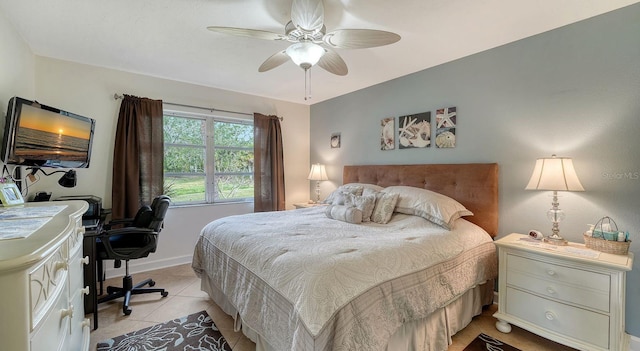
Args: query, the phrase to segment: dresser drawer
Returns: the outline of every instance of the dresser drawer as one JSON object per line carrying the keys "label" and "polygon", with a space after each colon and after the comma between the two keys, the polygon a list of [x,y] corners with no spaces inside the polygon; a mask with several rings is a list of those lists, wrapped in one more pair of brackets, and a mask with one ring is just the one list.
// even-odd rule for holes
{"label": "dresser drawer", "polygon": [[53,307],[49,308],[44,318],[32,335],[31,338],[31,351],[67,350],[65,343],[67,339],[65,335],[69,334],[70,320],[71,317],[69,309],[70,308],[69,297],[66,291],[68,288],[67,284],[61,284],[65,293],[58,295],[54,301]]}
{"label": "dresser drawer", "polygon": [[75,252],[81,250],[85,231],[85,229],[82,225],[81,216],[75,220],[76,224],[69,236],[68,242],[69,250],[69,255],[71,256],[75,254]]}
{"label": "dresser drawer", "polygon": [[509,254],[507,258],[507,285],[513,287],[572,304],[605,312],[610,312],[610,275],[543,262],[535,259],[522,257],[517,255]]}
{"label": "dresser drawer", "polygon": [[506,295],[506,313],[515,317],[549,330],[564,336],[587,342],[605,349],[609,349],[609,317],[605,315],[549,300],[512,288],[508,287]]}
{"label": "dresser drawer", "polygon": [[68,275],[68,253],[66,245],[61,245],[53,254],[40,264],[35,267],[29,274],[30,322],[30,326],[32,330],[40,323],[44,315],[56,298],[62,294],[68,294],[68,291],[63,291],[63,287]]}

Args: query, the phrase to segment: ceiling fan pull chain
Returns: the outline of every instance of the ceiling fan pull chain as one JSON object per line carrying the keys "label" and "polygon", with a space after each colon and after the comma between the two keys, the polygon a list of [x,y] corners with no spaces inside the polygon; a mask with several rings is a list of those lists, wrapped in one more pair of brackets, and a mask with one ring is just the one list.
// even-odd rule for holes
{"label": "ceiling fan pull chain", "polygon": [[305,100],[307,100],[311,99],[311,74],[310,69],[305,69]]}

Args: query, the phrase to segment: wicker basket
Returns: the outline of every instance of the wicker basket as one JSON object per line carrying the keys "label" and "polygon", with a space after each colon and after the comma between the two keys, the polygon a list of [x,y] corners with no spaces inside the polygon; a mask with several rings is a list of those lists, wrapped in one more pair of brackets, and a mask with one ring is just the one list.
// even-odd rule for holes
{"label": "wicker basket", "polygon": [[[595,250],[606,253],[622,255],[627,255],[631,241],[624,241],[606,240],[602,238],[583,235],[586,247]],[[604,217],[598,221],[594,228],[595,228],[594,233],[598,231],[603,234],[609,234],[603,228],[603,224],[607,223],[610,227],[613,223],[616,232],[618,231],[617,224],[609,217]]]}

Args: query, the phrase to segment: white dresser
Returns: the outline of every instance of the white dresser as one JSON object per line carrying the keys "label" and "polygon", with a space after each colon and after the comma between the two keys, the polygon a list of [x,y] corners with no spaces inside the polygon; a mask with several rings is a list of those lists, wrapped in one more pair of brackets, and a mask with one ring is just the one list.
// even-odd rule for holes
{"label": "white dresser", "polygon": [[[30,203],[16,209],[28,213],[38,212],[38,207],[64,206],[54,217],[0,219],[0,235],[16,229],[11,227],[12,223],[32,223],[49,218],[43,225],[25,238],[0,239],[0,350],[26,350],[33,351],[68,350],[73,351],[88,350],[90,329],[89,320],[84,318],[83,299],[89,288],[83,287],[83,265],[88,264],[88,258],[82,258],[82,246],[84,230],[81,220],[82,214],[89,208],[85,201],[70,201],[66,202],[48,202]],[[8,210],[0,206],[0,211]]]}
{"label": "white dresser", "polygon": [[[527,244],[521,240],[525,235],[511,234],[495,242],[499,249],[499,309],[494,315],[498,320],[495,327],[506,334],[511,331],[511,323],[551,340],[582,350],[609,350],[616,351],[625,350],[628,345],[628,338],[624,331],[625,319],[625,287],[626,271],[632,270],[633,254],[625,255],[614,255],[588,250],[581,244],[573,243],[567,248],[551,249]],[[595,252],[598,257],[590,257]]]}

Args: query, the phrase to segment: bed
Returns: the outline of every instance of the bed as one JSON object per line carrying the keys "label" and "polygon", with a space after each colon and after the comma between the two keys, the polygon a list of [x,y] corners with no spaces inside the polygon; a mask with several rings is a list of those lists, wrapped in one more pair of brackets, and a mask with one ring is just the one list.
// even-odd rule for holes
{"label": "bed", "polygon": [[368,184],[384,188],[378,195],[392,196],[396,191],[417,193],[426,189],[453,199],[474,214],[444,224],[425,219],[423,213],[394,213],[386,224],[371,222],[355,224],[328,218],[327,207],[320,206],[304,209],[226,217],[212,222],[203,228],[195,248],[192,266],[202,282],[202,288],[223,310],[235,319],[235,327],[256,343],[256,350],[446,350],[453,334],[465,327],[493,298],[493,281],[497,275],[497,257],[492,238],[497,234],[498,216],[498,164],[454,164],[448,165],[386,165],[344,166],[343,184]]}

